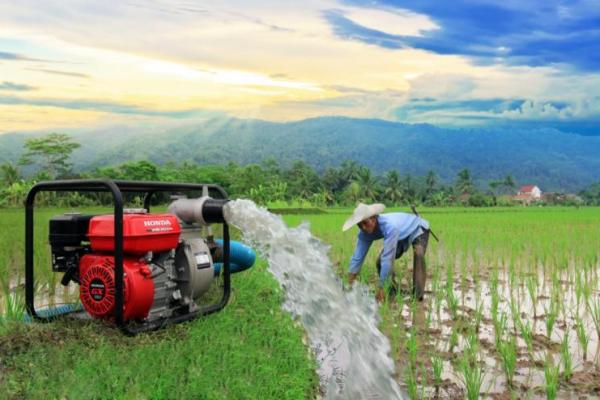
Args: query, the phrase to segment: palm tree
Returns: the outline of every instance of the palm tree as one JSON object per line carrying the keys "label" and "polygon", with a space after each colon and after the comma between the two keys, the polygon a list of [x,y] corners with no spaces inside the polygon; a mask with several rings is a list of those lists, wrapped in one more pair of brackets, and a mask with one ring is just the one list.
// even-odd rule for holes
{"label": "palm tree", "polygon": [[343,193],[344,197],[344,198],[348,204],[352,204],[353,205],[357,203],[358,201],[362,200],[362,191],[360,185],[356,182],[351,182],[346,188]]}
{"label": "palm tree", "polygon": [[432,196],[435,190],[435,187],[437,183],[437,177],[434,171],[430,170],[427,174],[425,180],[426,185],[425,196],[425,201]]}
{"label": "palm tree", "polygon": [[397,171],[392,170],[387,173],[385,179],[385,186],[384,195],[386,200],[389,200],[391,204],[399,204],[403,197],[402,188],[402,184],[400,178],[400,176]]}
{"label": "palm tree", "polygon": [[376,180],[373,176],[370,169],[366,167],[364,167],[359,170],[358,177],[355,182],[360,186],[362,193],[362,198],[366,201],[373,201],[377,197],[378,191],[378,185]]}
{"label": "palm tree", "polygon": [[7,162],[0,166],[1,181],[4,186],[10,186],[14,183],[18,182],[20,179],[18,168]]}
{"label": "palm tree", "polygon": [[507,190],[511,192],[515,190],[516,184],[511,174],[508,174],[505,178],[503,183],[502,184],[502,185]]}
{"label": "palm tree", "polygon": [[340,169],[341,174],[344,180],[345,179],[347,184],[358,179],[360,171],[361,171],[361,167],[359,163],[353,160],[347,160],[342,163]]}
{"label": "palm tree", "polygon": [[409,202],[410,203],[414,202],[417,192],[416,194],[416,189],[415,184],[410,174],[407,174],[404,179],[403,184],[403,196],[404,200]]}
{"label": "palm tree", "polygon": [[458,194],[471,194],[474,189],[474,185],[469,169],[464,169],[459,172],[457,176],[456,187]]}

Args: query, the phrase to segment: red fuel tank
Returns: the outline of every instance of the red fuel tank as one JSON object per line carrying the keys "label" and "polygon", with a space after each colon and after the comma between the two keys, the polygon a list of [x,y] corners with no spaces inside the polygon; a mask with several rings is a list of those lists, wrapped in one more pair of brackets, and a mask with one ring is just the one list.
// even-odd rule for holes
{"label": "red fuel tank", "polygon": [[[150,251],[155,252],[165,251],[176,248],[179,240],[181,229],[176,216],[172,214],[147,214],[137,213],[123,215],[123,249],[125,253],[132,254],[142,254]],[[89,225],[88,237],[93,251],[114,251],[114,215],[98,215],[91,219]]]}

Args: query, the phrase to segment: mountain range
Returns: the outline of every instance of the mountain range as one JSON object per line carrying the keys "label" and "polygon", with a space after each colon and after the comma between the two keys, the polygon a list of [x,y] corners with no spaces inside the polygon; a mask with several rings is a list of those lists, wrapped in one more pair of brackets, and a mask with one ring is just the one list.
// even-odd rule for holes
{"label": "mountain range", "polygon": [[[203,164],[221,164],[233,161],[240,164],[259,163],[266,158],[274,156],[284,167],[296,160],[303,160],[320,171],[331,166],[338,166],[345,160],[355,160],[379,173],[394,169],[401,173],[422,176],[432,169],[444,183],[451,183],[461,169],[468,168],[480,187],[485,188],[489,180],[500,179],[511,173],[518,184],[536,184],[544,191],[577,191],[595,181],[600,180],[600,136],[584,136],[547,127],[496,127],[444,128],[426,124],[408,124],[368,119],[356,119],[341,117],[325,117],[283,123],[219,117],[210,118],[198,123],[166,127],[115,127],[69,133],[82,146],[71,154],[75,170],[84,171],[100,166],[117,165],[126,161],[146,159],[158,163],[191,161]],[[8,133],[0,135],[0,162],[16,161],[23,152],[24,141],[34,133]]]}

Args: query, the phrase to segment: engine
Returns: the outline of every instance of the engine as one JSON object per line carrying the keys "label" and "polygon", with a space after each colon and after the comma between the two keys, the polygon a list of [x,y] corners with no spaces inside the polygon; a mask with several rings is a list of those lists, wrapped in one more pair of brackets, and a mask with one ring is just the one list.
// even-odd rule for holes
{"label": "engine", "polygon": [[[123,315],[125,321],[142,321],[146,322],[192,312],[198,308],[195,300],[208,291],[215,276],[215,266],[213,261],[220,253],[220,248],[213,240],[200,238],[198,226],[181,220],[173,213],[154,214],[139,210],[127,210],[123,217],[123,270],[124,304]],[[52,251],[52,271],[64,273],[62,283],[67,286],[72,280],[80,285],[80,300],[86,311],[94,318],[111,319],[114,314],[115,304],[114,239],[114,215],[105,215],[64,214],[51,218],[49,238]]]}

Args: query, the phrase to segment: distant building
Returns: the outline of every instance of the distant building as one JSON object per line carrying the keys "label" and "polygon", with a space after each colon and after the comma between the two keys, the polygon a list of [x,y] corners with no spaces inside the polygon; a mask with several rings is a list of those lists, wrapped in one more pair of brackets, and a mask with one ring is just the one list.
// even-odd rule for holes
{"label": "distant building", "polygon": [[535,185],[523,185],[519,190],[517,194],[513,198],[513,200],[518,201],[525,204],[529,204],[533,202],[538,201],[542,199],[542,193],[539,187]]}
{"label": "distant building", "polygon": [[534,185],[525,185],[520,188],[516,196],[520,196],[527,197],[531,200],[537,200],[541,199],[542,195],[542,192],[538,186]]}

